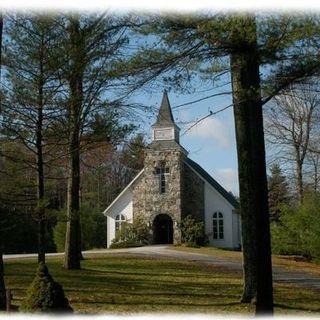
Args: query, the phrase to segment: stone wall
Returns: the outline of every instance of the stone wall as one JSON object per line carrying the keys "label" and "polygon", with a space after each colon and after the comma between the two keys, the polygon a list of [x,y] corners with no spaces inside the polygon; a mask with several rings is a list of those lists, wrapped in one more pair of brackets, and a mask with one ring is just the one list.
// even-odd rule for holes
{"label": "stone wall", "polygon": [[[178,227],[181,221],[181,176],[184,154],[178,149],[157,151],[150,149],[145,151],[145,159],[143,176],[133,187],[133,217],[138,214],[142,214],[145,218],[147,223],[151,228],[154,218],[159,214],[167,214],[173,219],[173,239],[175,244],[181,242],[181,234]],[[169,169],[169,173],[166,177],[166,193],[160,193],[159,182],[159,178],[156,174],[156,168],[161,166],[162,164]]]}
{"label": "stone wall", "polygon": [[181,208],[182,219],[188,215],[192,215],[196,221],[204,221],[204,213],[205,209],[204,205],[204,183],[202,179],[185,163],[183,165],[182,181]]}

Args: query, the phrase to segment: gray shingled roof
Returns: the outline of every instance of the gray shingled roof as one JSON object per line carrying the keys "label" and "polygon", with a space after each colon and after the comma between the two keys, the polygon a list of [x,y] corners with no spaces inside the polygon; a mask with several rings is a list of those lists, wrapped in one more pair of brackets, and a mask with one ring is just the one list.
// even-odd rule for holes
{"label": "gray shingled roof", "polygon": [[196,172],[214,188],[231,204],[234,208],[239,209],[239,204],[235,197],[231,193],[227,191],[211,176],[199,165],[191,159],[187,158],[186,161]]}
{"label": "gray shingled roof", "polygon": [[153,141],[149,144],[148,149],[159,150],[181,150],[184,154],[188,154],[188,153],[179,143],[174,140],[161,140],[159,141]]}
{"label": "gray shingled roof", "polygon": [[170,103],[168,97],[167,92],[168,91],[164,90],[163,96],[156,122],[153,126],[162,126],[171,125],[175,124],[171,109]]}

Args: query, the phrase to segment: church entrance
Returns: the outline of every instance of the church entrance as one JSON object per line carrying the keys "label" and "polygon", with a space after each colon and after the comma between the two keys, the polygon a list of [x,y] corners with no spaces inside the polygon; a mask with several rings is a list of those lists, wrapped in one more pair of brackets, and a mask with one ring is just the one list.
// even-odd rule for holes
{"label": "church entrance", "polygon": [[173,222],[170,216],[166,214],[160,214],[155,217],[155,218],[153,222],[153,240],[154,244],[172,244],[173,242]]}

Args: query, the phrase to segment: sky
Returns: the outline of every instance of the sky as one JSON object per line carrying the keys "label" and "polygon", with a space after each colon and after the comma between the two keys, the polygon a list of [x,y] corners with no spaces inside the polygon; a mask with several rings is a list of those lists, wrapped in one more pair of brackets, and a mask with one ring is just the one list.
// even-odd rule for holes
{"label": "sky", "polygon": [[[213,112],[231,104],[232,100],[231,94],[226,96],[207,99],[187,106],[177,107],[182,104],[197,100],[219,91],[213,90],[186,95],[172,91],[167,92],[176,124],[180,127],[180,144],[189,152],[188,156],[200,165],[222,185],[227,191],[231,191],[235,195],[239,195],[235,133],[232,107],[218,114],[209,117],[192,127],[193,124],[198,120],[209,114],[210,109]],[[141,129],[145,134],[149,141],[151,141],[151,126],[156,120],[156,116],[161,103],[164,87],[159,87],[158,90],[154,90],[148,94],[142,93],[137,96],[135,101],[152,106],[151,110],[147,110],[144,116]],[[229,91],[232,89],[227,90],[224,87],[223,91]]]}
{"label": "sky", "polygon": [[[208,114],[210,110],[215,111],[231,104],[231,95],[205,100],[187,107],[175,108],[175,106],[207,96],[207,92],[185,95],[170,91],[169,98],[172,107],[175,120],[181,130],[181,144],[189,153],[189,157],[198,163],[228,191],[232,191],[235,195],[239,195],[235,134],[232,108],[213,116],[207,118],[185,132],[194,122]],[[13,0],[0,3],[0,8],[10,10],[14,9],[23,10],[27,9],[50,10],[57,10],[80,9],[86,11],[93,11],[109,9],[123,11],[135,9],[139,11],[151,10],[155,12],[180,12],[200,10],[232,10],[237,12],[247,10],[268,10],[304,12],[310,12],[319,11],[319,2],[311,0],[298,1],[286,0],[262,0],[258,1],[246,0],[226,0],[218,2],[210,0],[183,0],[183,7],[181,1],[155,0],[151,1],[141,0],[119,0],[115,1],[103,0],[26,0]],[[135,100],[145,105],[153,106],[153,111],[143,116],[142,129],[150,139],[151,133],[151,125],[155,122],[156,110],[160,105],[164,88],[159,87],[148,94],[144,92],[137,95]]]}

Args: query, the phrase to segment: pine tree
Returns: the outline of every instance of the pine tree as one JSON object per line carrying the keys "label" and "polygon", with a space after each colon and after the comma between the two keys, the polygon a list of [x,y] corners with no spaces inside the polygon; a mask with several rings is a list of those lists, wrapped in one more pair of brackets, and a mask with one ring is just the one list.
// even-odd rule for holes
{"label": "pine tree", "polygon": [[85,61],[84,50],[85,43],[80,31],[80,20],[76,17],[71,17],[69,23],[68,29],[70,38],[70,63],[72,67],[68,78],[68,82],[70,90],[70,101],[68,107],[69,139],[68,141],[69,163],[67,207],[67,216],[68,220],[67,224],[66,239],[65,256],[64,267],[68,269],[80,269],[81,247],[80,212],[79,214],[80,204],[79,198],[80,184],[80,126],[81,111],[83,100],[83,73],[84,68],[83,61]]}
{"label": "pine tree", "polygon": [[[10,40],[6,45],[6,78],[8,86],[11,90],[7,91],[7,97],[3,106],[4,112],[4,118],[2,129],[8,140],[18,141],[29,151],[31,156],[24,164],[35,171],[36,183],[36,203],[34,207],[35,215],[38,225],[38,261],[45,262],[45,250],[46,228],[47,221],[46,214],[47,199],[45,195],[45,166],[49,163],[50,154],[49,150],[53,150],[52,137],[50,144],[46,133],[58,116],[61,116],[61,108],[57,105],[59,84],[57,77],[58,67],[54,49],[58,35],[55,31],[56,27],[53,20],[49,17],[36,15],[10,15],[7,22],[7,33]],[[11,156],[13,162],[16,155]],[[22,161],[18,157],[15,161]]]}
{"label": "pine tree", "polygon": [[121,157],[120,161],[126,166],[131,169],[135,171],[135,173],[136,173],[142,169],[144,165],[144,151],[146,146],[146,142],[144,140],[144,136],[141,134],[139,134],[134,137],[130,139],[130,141],[126,144],[125,145],[121,153]]}
{"label": "pine tree", "polygon": [[269,203],[270,217],[271,221],[279,221],[281,214],[281,205],[289,203],[289,194],[288,185],[285,177],[282,173],[281,168],[278,164],[274,164],[270,169],[270,176],[268,177]]}
{"label": "pine tree", "polygon": [[247,249],[243,251],[245,284],[244,294],[242,298],[243,302],[249,302],[255,295],[256,289],[256,314],[266,313],[271,314],[273,310],[273,300],[272,277],[270,233],[265,155],[261,96],[260,85],[258,44],[257,45],[255,16],[247,15],[235,18],[232,26],[231,39],[233,50],[230,55],[231,67],[233,100],[237,147],[239,163],[238,162],[240,197],[240,207],[242,227],[242,239],[243,247]]}
{"label": "pine tree", "polygon": [[[66,105],[67,112],[69,168],[68,179],[67,221],[66,241],[64,267],[68,269],[79,269],[81,255],[80,204],[80,166],[81,138],[87,131],[88,124],[94,115],[99,115],[114,111],[114,117],[118,119],[121,115],[122,98],[117,91],[122,84],[117,80],[122,77],[124,70],[123,52],[128,42],[126,31],[127,17],[112,17],[106,14],[86,15],[72,14],[64,18],[64,26],[61,32],[63,36],[61,58],[65,62],[61,75],[64,81],[68,98]],[[110,94],[111,89],[114,95]]]}

